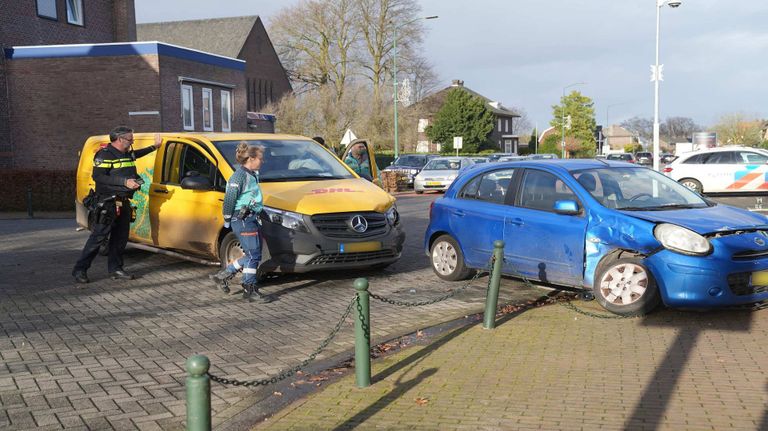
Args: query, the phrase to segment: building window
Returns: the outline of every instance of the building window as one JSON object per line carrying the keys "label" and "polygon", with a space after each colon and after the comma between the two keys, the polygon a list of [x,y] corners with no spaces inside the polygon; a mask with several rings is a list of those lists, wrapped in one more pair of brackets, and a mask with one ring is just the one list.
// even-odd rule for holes
{"label": "building window", "polygon": [[424,133],[426,129],[426,128],[429,124],[428,119],[419,119],[418,123],[418,127],[417,131],[420,133]]}
{"label": "building window", "polygon": [[502,122],[501,118],[498,118],[498,131],[501,132],[502,130]]}
{"label": "building window", "polygon": [[509,119],[505,119],[505,132],[509,132]]}
{"label": "building window", "polygon": [[56,20],[58,19],[57,14],[56,4],[56,0],[37,0],[37,15],[44,18],[48,18]]}
{"label": "building window", "polygon": [[183,130],[194,130],[194,117],[193,94],[193,90],[192,86],[188,85],[181,85]]}
{"label": "building window", "polygon": [[84,25],[83,14],[82,0],[66,0],[67,14],[67,23],[82,26]]}
{"label": "building window", "polygon": [[231,92],[227,90],[221,90],[221,101],[222,131],[227,132],[231,132],[231,116],[232,112],[231,103]]}
{"label": "building window", "polygon": [[213,131],[213,120],[212,115],[213,109],[212,90],[209,88],[202,88],[202,109],[203,131]]}

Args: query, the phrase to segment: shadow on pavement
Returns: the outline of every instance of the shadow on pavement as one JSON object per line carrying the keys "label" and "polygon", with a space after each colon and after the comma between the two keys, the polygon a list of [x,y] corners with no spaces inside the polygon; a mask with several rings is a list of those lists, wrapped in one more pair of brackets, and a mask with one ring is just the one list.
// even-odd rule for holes
{"label": "shadow on pavement", "polygon": [[[666,354],[654,375],[645,389],[631,416],[624,425],[626,429],[638,429],[653,430],[658,429],[674,394],[674,390],[677,385],[700,335],[707,330],[734,331],[745,332],[750,329],[753,317],[750,311],[738,310],[740,311],[729,311],[709,312],[705,314],[679,313],[674,314],[657,312],[646,317],[641,325],[655,327],[679,327],[677,336],[668,349]],[[763,426],[766,420],[764,414]],[[763,427],[757,429],[767,429]]]}

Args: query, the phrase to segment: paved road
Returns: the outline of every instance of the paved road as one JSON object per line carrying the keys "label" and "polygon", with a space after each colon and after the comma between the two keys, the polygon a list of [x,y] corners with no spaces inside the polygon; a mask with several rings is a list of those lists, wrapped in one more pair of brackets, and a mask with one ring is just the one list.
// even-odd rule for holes
{"label": "paved road", "polygon": [[[250,304],[212,289],[206,279],[212,268],[138,250],[128,250],[125,267],[140,277],[127,283],[107,280],[105,258],[99,258],[89,273],[92,283],[84,289],[75,288],[69,273],[88,234],[75,231],[74,220],[0,220],[0,336],[0,429],[182,429],[184,418],[184,360],[194,352],[210,356],[215,374],[244,379],[269,377],[304,360],[318,346],[339,319],[353,295],[352,281],[359,276],[370,277],[371,291],[409,301],[437,297],[464,284],[441,282],[432,272],[420,247],[430,201],[438,195],[403,196],[397,200],[408,237],[402,260],[378,273],[352,272],[278,277],[270,279],[264,289],[278,298],[271,304]],[[482,278],[458,296],[435,305],[404,309],[378,302],[371,303],[373,343],[482,310],[487,278]],[[239,429],[250,415],[268,412],[274,405],[273,387],[246,389],[213,384],[214,426]],[[318,360],[332,362],[352,351],[353,344],[351,318]],[[511,280],[503,280],[501,302],[540,296],[541,290],[521,287]]]}

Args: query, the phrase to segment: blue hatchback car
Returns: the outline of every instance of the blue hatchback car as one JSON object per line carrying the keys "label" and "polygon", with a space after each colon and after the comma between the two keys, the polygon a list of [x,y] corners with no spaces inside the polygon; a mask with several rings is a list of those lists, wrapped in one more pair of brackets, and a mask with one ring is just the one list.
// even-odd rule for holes
{"label": "blue hatchback car", "polygon": [[447,281],[467,278],[474,270],[487,268],[495,239],[505,241],[503,273],[553,284],[591,289],[602,306],[611,312],[622,315],[643,315],[662,302],[669,307],[706,308],[754,303],[768,299],[768,218],[764,215],[710,201],[656,171],[627,163],[591,159],[505,162],[473,166],[462,173],[441,198],[434,201],[430,211],[430,222],[425,235],[424,246],[436,274]]}

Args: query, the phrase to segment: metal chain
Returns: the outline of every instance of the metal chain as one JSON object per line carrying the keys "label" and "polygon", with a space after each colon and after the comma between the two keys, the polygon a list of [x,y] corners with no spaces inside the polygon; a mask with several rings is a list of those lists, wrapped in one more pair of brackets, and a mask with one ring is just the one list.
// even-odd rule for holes
{"label": "metal chain", "polygon": [[599,314],[583,310],[573,305],[570,299],[567,299],[559,304],[566,308],[576,312],[580,314],[585,315],[590,317],[606,319],[623,319],[632,318],[636,316],[629,316],[610,314],[612,315],[603,314]]}
{"label": "metal chain", "polygon": [[209,372],[208,376],[212,381],[226,385],[250,387],[257,386],[264,386],[276,383],[289,377],[305,367],[316,358],[318,354],[322,352],[339,332],[343,324],[351,312],[355,303],[359,303],[357,293],[354,298],[349,303],[341,318],[329,335],[311,355],[299,364],[287,370],[282,370],[275,376],[269,378],[246,381],[221,377],[214,375]]}
{"label": "metal chain", "polygon": [[[484,270],[478,270],[474,276],[464,285],[447,293],[447,294],[441,296],[430,300],[418,301],[408,302],[410,301],[403,301],[389,298],[379,295],[373,293],[369,293],[370,297],[386,303],[398,306],[411,307],[416,307],[434,304],[448,299],[454,296],[458,293],[466,289],[483,274],[490,273],[489,269]],[[494,257],[492,256],[489,267],[492,268],[494,260]],[[490,276],[489,278],[489,288],[490,286]]]}
{"label": "metal chain", "polygon": [[[366,324],[362,307],[359,294],[356,294],[355,302],[357,303],[358,319],[361,323],[361,324],[365,337],[370,345],[370,327]],[[370,316],[370,313],[367,314]]]}

